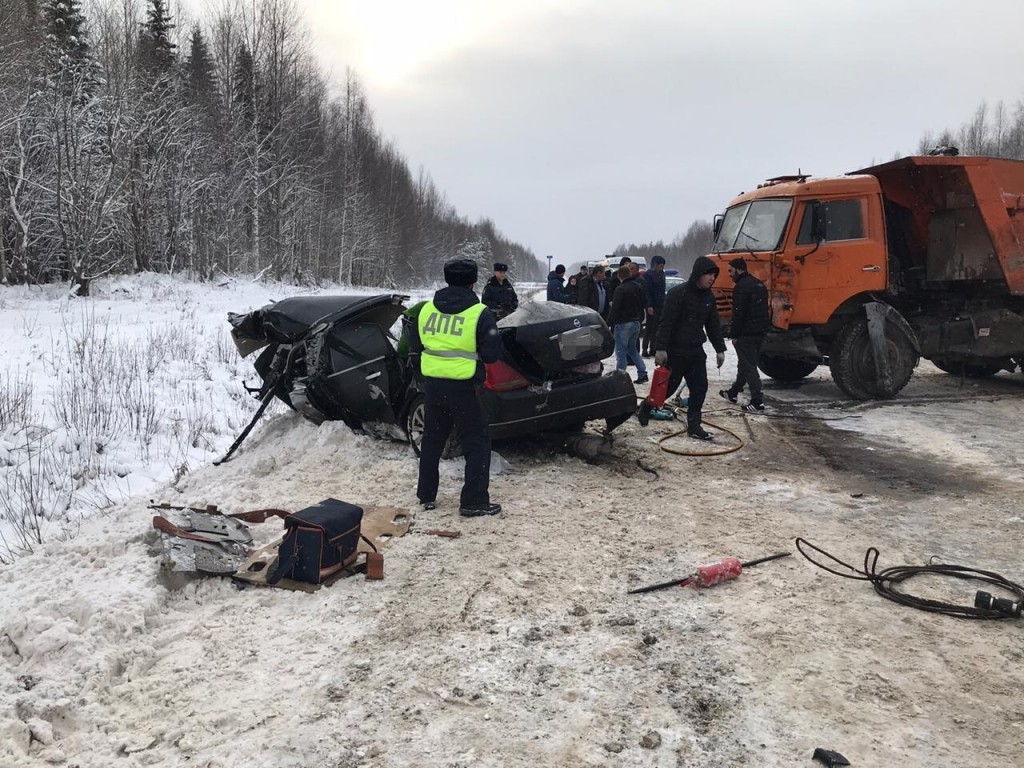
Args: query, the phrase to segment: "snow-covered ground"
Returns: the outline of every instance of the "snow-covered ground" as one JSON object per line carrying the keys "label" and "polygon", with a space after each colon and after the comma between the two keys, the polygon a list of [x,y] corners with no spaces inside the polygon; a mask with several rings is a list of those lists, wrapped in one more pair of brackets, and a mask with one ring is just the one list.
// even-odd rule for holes
{"label": "snow-covered ground", "polygon": [[4,561],[42,541],[74,532],[83,516],[146,492],[211,461],[226,450],[258,405],[242,385],[257,383],[250,360],[241,360],[230,338],[227,311],[243,312],[291,295],[319,290],[241,278],[200,285],[164,275],[148,274],[95,281],[91,299],[69,298],[64,286],[16,287],[0,290],[0,326],[4,339],[4,363],[0,379],[0,557]]}
{"label": "snow-covered ground", "polygon": [[[225,315],[307,290],[242,281],[204,287],[147,275],[102,283],[93,299],[63,299],[55,289],[0,291],[7,388],[30,393],[30,407],[2,423],[3,471],[36,471],[24,454],[31,441],[53,446],[38,453],[86,470],[51,492],[70,499],[65,536],[52,520],[44,543],[0,568],[0,765],[277,767],[282,766],[807,766],[815,746],[839,750],[856,765],[994,766],[1016,764],[1024,746],[1020,622],[965,622],[884,602],[866,584],[832,577],[796,556],[760,566],[717,588],[627,595],[626,588],[684,575],[695,565],[732,554],[746,559],[791,549],[794,536],[804,536],[858,566],[868,545],[881,548],[883,566],[940,558],[1024,579],[1019,559],[1023,447],[1019,435],[1024,376],[1006,373],[984,382],[959,382],[923,363],[903,397],[882,406],[843,402],[823,371],[795,390],[769,385],[770,417],[746,417],[714,395],[734,374],[734,355],[712,377],[707,419],[743,438],[741,450],[717,457],[675,456],[658,447],[680,425],[665,421],[621,426],[608,457],[589,465],[542,437],[497,447],[512,469],[492,479],[492,496],[507,508],[503,517],[463,520],[456,512],[461,461],[445,462],[438,510],[414,511],[416,464],[408,445],[356,434],[336,422],[317,427],[281,407],[268,415],[230,463],[212,467],[256,408],[241,383],[256,379],[229,341]],[[270,507],[299,508],[328,497],[411,509],[418,526],[459,529],[459,540],[409,534],[386,549],[385,580],[346,579],[311,594],[247,588],[216,578],[169,578],[161,573],[147,501],[218,505],[227,512]],[[85,390],[78,414],[107,410],[112,414],[76,434],[57,417],[68,384]],[[152,386],[153,422],[140,430],[136,402],[120,399],[139,381]],[[969,603],[974,590],[927,581],[913,590]],[[114,379],[87,364],[102,346],[124,362]],[[721,431],[711,446],[671,437],[663,446],[698,452],[735,444]],[[280,531],[270,522],[253,529],[262,542]],[[103,441],[103,453],[88,459],[86,441]]]}

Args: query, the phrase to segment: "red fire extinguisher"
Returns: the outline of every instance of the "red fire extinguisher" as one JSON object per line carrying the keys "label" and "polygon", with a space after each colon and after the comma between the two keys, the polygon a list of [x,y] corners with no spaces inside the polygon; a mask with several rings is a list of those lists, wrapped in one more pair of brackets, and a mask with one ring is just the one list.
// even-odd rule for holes
{"label": "red fire extinguisher", "polygon": [[668,385],[671,371],[666,365],[656,366],[653,376],[647,401],[651,408],[660,408],[664,405],[668,395]]}

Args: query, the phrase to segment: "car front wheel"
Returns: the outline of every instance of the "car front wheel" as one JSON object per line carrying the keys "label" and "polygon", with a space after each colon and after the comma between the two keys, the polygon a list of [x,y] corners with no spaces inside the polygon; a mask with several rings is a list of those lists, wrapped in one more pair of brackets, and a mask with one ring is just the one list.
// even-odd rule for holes
{"label": "car front wheel", "polygon": [[405,424],[405,428],[406,434],[415,454],[419,456],[421,452],[422,443],[425,426],[425,399],[423,395],[417,395],[412,402],[406,413]]}

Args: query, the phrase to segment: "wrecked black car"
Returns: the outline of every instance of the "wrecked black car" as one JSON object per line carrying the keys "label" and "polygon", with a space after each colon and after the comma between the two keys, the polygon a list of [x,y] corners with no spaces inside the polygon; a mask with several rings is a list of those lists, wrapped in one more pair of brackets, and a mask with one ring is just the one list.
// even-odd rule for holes
{"label": "wrecked black car", "polygon": [[[315,296],[289,298],[245,314],[229,314],[232,336],[243,357],[262,349],[254,365],[264,384],[252,390],[266,405],[275,396],[316,423],[340,419],[353,428],[388,437],[409,440],[418,454],[424,425],[424,402],[421,386],[408,355],[404,329],[407,296],[396,294]],[[546,302],[529,302],[497,323],[505,354],[497,363],[489,364],[481,398],[493,439],[498,440],[542,432],[580,430],[587,421],[601,419],[609,432],[635,413],[637,399],[632,381],[625,372],[603,373],[601,361],[613,352],[614,342],[602,318],[591,309]]]}

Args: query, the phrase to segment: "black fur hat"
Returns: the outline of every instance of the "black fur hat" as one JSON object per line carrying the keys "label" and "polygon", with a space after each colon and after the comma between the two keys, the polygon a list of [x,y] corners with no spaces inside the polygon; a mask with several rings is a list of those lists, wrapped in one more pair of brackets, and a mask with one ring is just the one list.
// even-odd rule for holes
{"label": "black fur hat", "polygon": [[447,284],[452,286],[465,287],[469,287],[477,282],[478,272],[478,268],[476,263],[467,259],[453,259],[444,264],[444,277]]}

